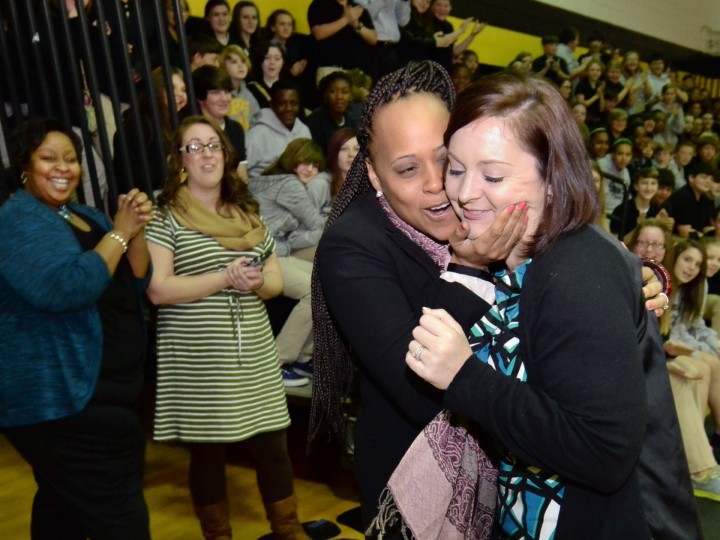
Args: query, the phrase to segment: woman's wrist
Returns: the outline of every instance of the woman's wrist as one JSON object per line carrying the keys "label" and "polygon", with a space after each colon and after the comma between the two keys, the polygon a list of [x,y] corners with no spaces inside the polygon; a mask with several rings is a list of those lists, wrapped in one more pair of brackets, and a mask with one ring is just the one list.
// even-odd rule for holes
{"label": "woman's wrist", "polygon": [[126,253],[128,249],[128,240],[126,236],[124,236],[122,232],[116,229],[112,230],[106,234],[119,245],[123,248],[123,253]]}

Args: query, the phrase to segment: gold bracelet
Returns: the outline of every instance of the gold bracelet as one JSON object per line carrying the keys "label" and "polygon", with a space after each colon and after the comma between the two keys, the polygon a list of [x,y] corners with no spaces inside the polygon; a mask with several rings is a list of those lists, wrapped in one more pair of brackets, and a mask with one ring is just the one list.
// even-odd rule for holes
{"label": "gold bracelet", "polygon": [[128,244],[126,240],[121,236],[118,234],[114,232],[110,232],[109,235],[110,237],[120,243],[123,249],[123,253],[126,253],[128,249]]}

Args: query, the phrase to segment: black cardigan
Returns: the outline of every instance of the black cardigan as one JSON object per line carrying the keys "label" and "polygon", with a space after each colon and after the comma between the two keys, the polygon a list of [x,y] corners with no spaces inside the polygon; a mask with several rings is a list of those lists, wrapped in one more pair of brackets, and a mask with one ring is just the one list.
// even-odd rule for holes
{"label": "black cardigan", "polygon": [[376,513],[379,495],[410,445],[425,426],[442,408],[442,393],[419,378],[404,363],[413,328],[418,324],[422,307],[444,308],[467,329],[485,313],[489,306],[462,286],[441,280],[439,268],[422,249],[412,242],[387,219],[372,192],[352,203],[322,237],[317,252],[317,266],[327,305],[344,338],[353,348],[361,375],[360,383],[361,399],[355,434],[355,454],[356,474],[363,501],[365,519]]}
{"label": "black cardigan", "polygon": [[558,473],[567,483],[555,539],[699,538],[697,517],[656,320],[647,317],[642,296],[638,259],[593,226],[562,237],[528,266],[520,302],[520,353],[527,371],[527,383],[507,377],[471,356],[444,394],[447,408],[472,418],[521,461]]}

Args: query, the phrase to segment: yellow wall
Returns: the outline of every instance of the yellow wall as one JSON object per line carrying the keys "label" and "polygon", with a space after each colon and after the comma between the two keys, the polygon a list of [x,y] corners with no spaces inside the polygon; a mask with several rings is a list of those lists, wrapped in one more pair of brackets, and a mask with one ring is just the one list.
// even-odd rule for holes
{"label": "yellow wall", "polygon": [[[477,52],[481,63],[498,66],[506,66],[520,51],[529,51],[535,57],[541,55],[540,37],[495,27],[489,26],[475,38],[471,48]],[[306,13],[311,0],[254,0],[260,9],[261,24],[264,25],[269,14],[276,9],[283,8],[294,14],[298,32],[309,33]],[[189,0],[190,10],[193,15],[203,17],[205,0]],[[459,27],[461,20],[453,17],[449,17],[455,28]],[[228,0],[231,8],[236,4],[238,0]]]}

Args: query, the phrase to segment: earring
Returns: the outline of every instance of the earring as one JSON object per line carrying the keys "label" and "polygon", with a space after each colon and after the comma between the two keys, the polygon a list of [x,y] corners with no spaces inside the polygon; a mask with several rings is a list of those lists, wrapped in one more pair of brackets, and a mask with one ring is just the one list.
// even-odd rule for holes
{"label": "earring", "polygon": [[180,173],[180,184],[182,184],[186,182],[188,178],[188,175],[186,169],[183,167]]}
{"label": "earring", "polygon": [[377,190],[376,193],[376,197],[378,198],[382,198],[384,195],[382,191],[381,190]]}
{"label": "earring", "polygon": [[28,178],[27,176],[27,172],[25,171],[23,171],[20,176],[23,185],[27,184],[26,183]]}

